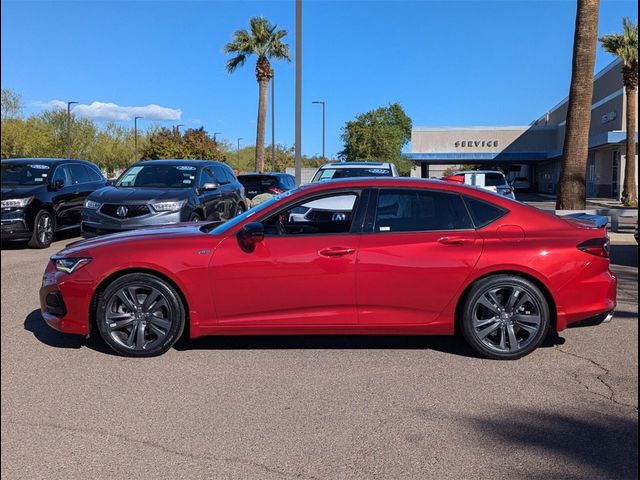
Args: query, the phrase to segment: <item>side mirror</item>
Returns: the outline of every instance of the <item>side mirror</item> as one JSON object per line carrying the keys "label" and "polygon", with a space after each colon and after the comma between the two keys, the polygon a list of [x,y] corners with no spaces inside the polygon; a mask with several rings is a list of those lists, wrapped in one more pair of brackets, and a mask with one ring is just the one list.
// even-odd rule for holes
{"label": "side mirror", "polygon": [[255,249],[255,245],[263,241],[264,239],[264,226],[258,222],[252,222],[243,226],[243,228],[238,232],[237,237],[240,248],[247,253],[252,253]]}
{"label": "side mirror", "polygon": [[219,185],[220,184],[211,182],[212,183],[204,183],[201,188],[202,191],[210,191],[215,190],[219,188]]}

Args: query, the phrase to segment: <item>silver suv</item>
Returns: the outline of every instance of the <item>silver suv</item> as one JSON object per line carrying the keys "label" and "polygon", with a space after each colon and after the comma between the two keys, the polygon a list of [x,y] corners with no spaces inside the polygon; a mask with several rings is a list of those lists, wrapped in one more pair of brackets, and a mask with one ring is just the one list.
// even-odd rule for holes
{"label": "silver suv", "polygon": [[363,177],[396,177],[400,176],[395,165],[388,162],[339,162],[323,165],[317,170],[310,183],[346,178]]}

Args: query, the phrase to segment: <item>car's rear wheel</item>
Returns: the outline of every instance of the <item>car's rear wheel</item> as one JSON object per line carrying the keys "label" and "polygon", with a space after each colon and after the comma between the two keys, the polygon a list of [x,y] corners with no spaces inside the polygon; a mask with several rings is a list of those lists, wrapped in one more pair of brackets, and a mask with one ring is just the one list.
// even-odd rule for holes
{"label": "car's rear wheel", "polygon": [[236,208],[235,215],[233,216],[237,216],[240,215],[246,211],[246,207],[241,204],[238,204]]}
{"label": "car's rear wheel", "polygon": [[179,295],[173,287],[165,281],[153,275],[141,273],[136,273],[123,276],[110,283],[98,300],[96,320],[98,329],[105,342],[118,353],[128,356],[147,357],[159,355],[166,352],[180,337],[184,331],[186,315],[184,306]]}
{"label": "car's rear wheel", "polygon": [[202,218],[200,214],[196,212],[195,212],[191,214],[190,218],[190,222],[198,222],[202,221]]}
{"label": "car's rear wheel", "polygon": [[546,336],[550,325],[550,311],[547,299],[538,287],[527,279],[512,275],[497,275],[482,279],[472,286],[464,304],[461,328],[464,336],[471,347],[484,356],[493,359],[516,359],[527,355],[540,345]]}
{"label": "car's rear wheel", "polygon": [[53,239],[54,233],[54,218],[52,213],[43,209],[38,212],[35,218],[32,236],[27,245],[32,248],[44,249],[49,247]]}

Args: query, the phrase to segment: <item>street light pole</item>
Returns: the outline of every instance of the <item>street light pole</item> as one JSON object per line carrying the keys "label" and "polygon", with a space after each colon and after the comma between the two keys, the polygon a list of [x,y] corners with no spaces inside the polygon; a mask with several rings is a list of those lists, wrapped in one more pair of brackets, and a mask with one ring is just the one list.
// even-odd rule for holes
{"label": "street light pole", "polygon": [[145,118],[140,116],[135,116],[134,119],[134,160],[138,162],[138,157],[137,138],[137,120],[140,119]]}
{"label": "street light pole", "polygon": [[325,110],[326,102],[324,101],[313,101],[312,103],[316,104],[320,104],[322,107],[322,159],[326,161],[325,150],[325,132],[326,128],[325,115]]}
{"label": "street light pole", "polygon": [[243,139],[241,138],[237,138],[237,168],[238,174],[240,171],[240,141]]}
{"label": "street light pole", "polygon": [[272,104],[271,113],[271,121],[272,125],[271,132],[272,136],[271,143],[272,169],[274,173],[276,170],[276,165],[275,142],[275,81],[275,72],[272,68],[271,88],[272,92],[271,99]]}
{"label": "street light pole", "polygon": [[71,101],[70,102],[66,102],[67,104],[67,158],[71,159],[71,105],[80,103],[79,102]]}
{"label": "street light pole", "polygon": [[182,124],[177,124],[175,127],[179,135],[180,133],[179,127],[180,128],[181,126],[185,126]]}
{"label": "street light pole", "polygon": [[214,144],[217,148],[217,135],[222,133],[220,132],[214,132],[213,135],[213,137]]}
{"label": "street light pole", "polygon": [[298,186],[301,182],[302,153],[301,155],[301,128],[302,106],[301,102],[302,82],[302,0],[296,0],[296,36],[295,40],[296,44],[295,63],[295,181]]}

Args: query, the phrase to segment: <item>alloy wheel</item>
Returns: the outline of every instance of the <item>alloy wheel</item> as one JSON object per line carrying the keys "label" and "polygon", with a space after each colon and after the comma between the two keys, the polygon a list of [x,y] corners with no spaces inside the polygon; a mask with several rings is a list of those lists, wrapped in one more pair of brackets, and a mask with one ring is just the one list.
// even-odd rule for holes
{"label": "alloy wheel", "polygon": [[537,338],[539,332],[543,325],[542,309],[535,293],[529,291],[521,285],[493,285],[482,292],[477,298],[473,307],[472,325],[474,334],[479,341],[490,350],[499,353],[516,353],[525,349]]}
{"label": "alloy wheel", "polygon": [[168,336],[172,326],[171,311],[169,300],[164,293],[153,287],[141,284],[125,285],[117,290],[110,298],[106,306],[105,318],[107,332],[114,341],[126,349],[134,351],[144,351],[152,349],[164,341]]}
{"label": "alloy wheel", "polygon": [[40,215],[36,227],[36,231],[37,237],[41,244],[47,245],[52,242],[53,234],[53,227],[52,218],[50,214],[46,213]]}

